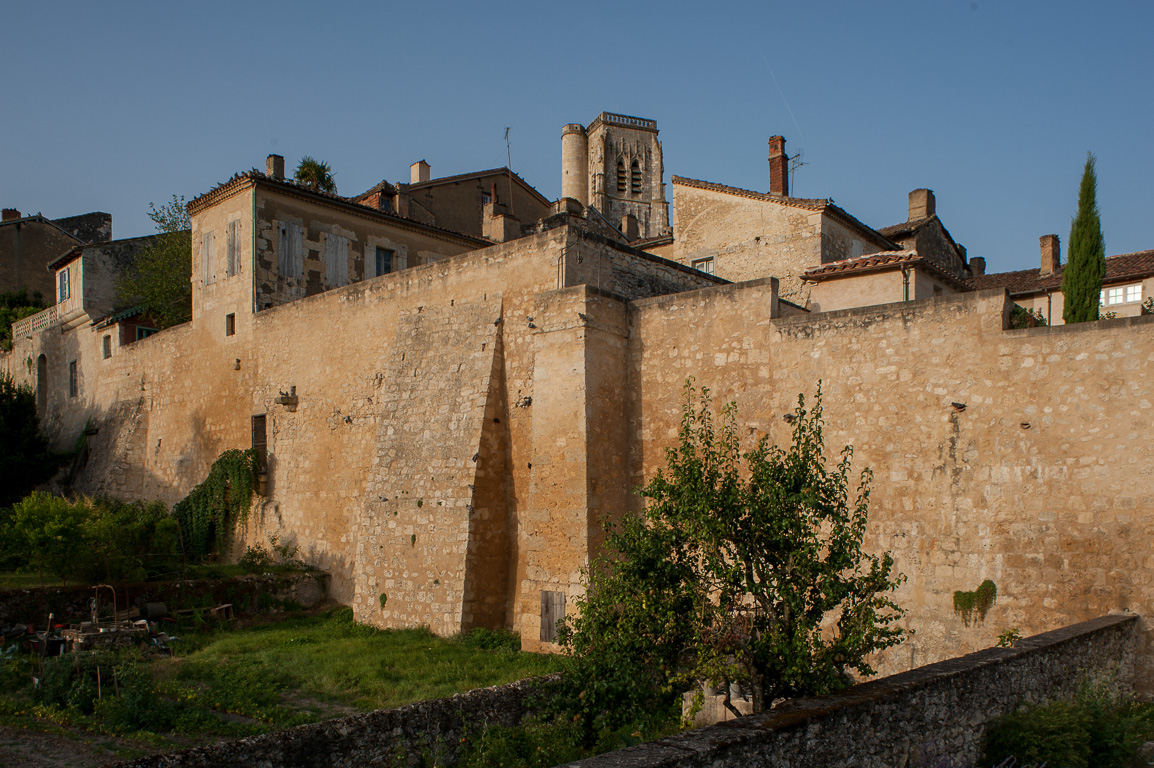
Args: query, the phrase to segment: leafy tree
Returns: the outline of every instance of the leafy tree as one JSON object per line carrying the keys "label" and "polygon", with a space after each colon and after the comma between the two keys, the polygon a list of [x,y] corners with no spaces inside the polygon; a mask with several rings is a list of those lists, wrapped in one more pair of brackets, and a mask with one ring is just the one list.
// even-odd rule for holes
{"label": "leafy tree", "polygon": [[295,171],[294,178],[305,185],[322,192],[335,194],[337,190],[332,171],[328,164],[317,160],[309,156],[304,156]]}
{"label": "leafy tree", "polygon": [[77,570],[87,549],[83,528],[88,516],[88,509],[82,504],[72,504],[61,497],[41,492],[35,492],[14,505],[8,533],[29,559],[35,563],[42,582],[45,569],[65,580]]}
{"label": "leafy tree", "polygon": [[137,305],[163,329],[191,320],[191,225],[184,198],[175,194],[170,202],[158,207],[151,202],[149,216],[157,227],[158,236],[138,252],[132,265],[121,277],[118,283],[118,299],[123,306]]}
{"label": "leafy tree", "polygon": [[[707,389],[698,394],[688,381],[678,446],[667,450],[667,466],[639,493],[649,500],[644,513],[609,527],[604,554],[589,569],[586,595],[577,601],[577,616],[561,629],[562,638],[572,652],[565,703],[584,724],[587,740],[632,720],[651,727],[675,705],[679,693],[705,680],[716,686],[735,681],[751,692],[754,711],[761,711],[779,697],[820,694],[850,685],[850,669],[863,676],[873,674],[867,655],[902,642],[907,632],[896,625],[905,612],[890,597],[905,577],[892,573],[893,558],[863,553],[871,473],[863,470],[851,499],[849,445],[829,469],[824,450],[820,388],[809,411],[802,396],[794,413],[793,444],[784,450],[762,438],[748,452],[740,453],[734,403],[723,407],[716,425]],[[725,705],[737,712],[727,692]]]}
{"label": "leafy tree", "polygon": [[170,516],[164,504],[160,501],[128,503],[110,498],[100,498],[83,502],[88,509],[82,533],[87,545],[80,574],[93,581],[146,580],[149,575],[148,565],[157,563],[170,568],[179,563],[179,527],[176,519]]}
{"label": "leafy tree", "polygon": [[39,312],[47,307],[40,292],[36,290],[30,297],[25,288],[15,292],[0,293],[0,349],[11,350],[13,341],[11,333],[11,327],[13,323]]}
{"label": "leafy tree", "polygon": [[1066,324],[1098,320],[1101,288],[1106,269],[1104,244],[1096,195],[1097,184],[1095,167],[1096,159],[1092,153],[1088,153],[1080,186],[1077,214],[1072,222],[1068,261],[1063,276],[1062,289],[1064,300],[1063,318]]}
{"label": "leafy tree", "polygon": [[60,458],[51,452],[46,439],[40,432],[34,392],[29,387],[17,385],[9,375],[0,372],[0,507],[6,507],[21,499],[37,485],[49,481],[60,464]]}

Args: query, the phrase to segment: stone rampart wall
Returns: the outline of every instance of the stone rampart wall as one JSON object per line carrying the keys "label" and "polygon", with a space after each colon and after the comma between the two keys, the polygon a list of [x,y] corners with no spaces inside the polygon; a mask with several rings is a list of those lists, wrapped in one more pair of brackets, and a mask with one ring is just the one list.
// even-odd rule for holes
{"label": "stone rampart wall", "polygon": [[[763,434],[778,445],[790,442],[792,429],[784,419],[804,393],[808,403],[822,381],[827,453],[853,445],[855,470],[871,467],[874,474],[867,548],[891,552],[908,580],[896,596],[917,636],[879,660],[884,672],[898,671],[988,646],[1007,628],[1036,633],[1113,611],[1154,614],[1154,447],[1154,318],[1129,318],[1071,327],[1003,330],[1009,301],[1000,291],[772,320],[764,313],[764,289],[736,287],[634,303],[630,368],[634,482],[642,485],[664,462],[664,449],[675,441],[685,378],[712,389],[715,402],[737,401],[740,434],[750,442]],[[987,614],[969,619],[954,610],[954,592],[975,590],[984,579],[995,581],[999,597]],[[1145,619],[1139,643],[1138,686],[1154,690],[1154,635]]]}
{"label": "stone rampart wall", "polygon": [[1106,616],[1021,641],[1013,648],[993,648],[859,685],[837,694],[793,701],[776,709],[570,764],[569,768],[697,768],[731,766],[742,768],[890,768],[909,765],[936,765],[944,758],[952,765],[972,765],[980,756],[983,724],[1023,704],[1070,697],[1085,680],[1114,681],[1125,689],[1132,666],[1136,619],[1132,616]]}

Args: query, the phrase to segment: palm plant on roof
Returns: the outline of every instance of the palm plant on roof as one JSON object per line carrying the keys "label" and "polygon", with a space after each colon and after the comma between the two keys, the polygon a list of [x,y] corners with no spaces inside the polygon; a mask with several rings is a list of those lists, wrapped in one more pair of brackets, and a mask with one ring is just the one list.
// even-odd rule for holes
{"label": "palm plant on roof", "polygon": [[326,163],[315,159],[310,156],[304,156],[295,171],[294,178],[301,183],[318,191],[335,194],[337,190],[330,166]]}

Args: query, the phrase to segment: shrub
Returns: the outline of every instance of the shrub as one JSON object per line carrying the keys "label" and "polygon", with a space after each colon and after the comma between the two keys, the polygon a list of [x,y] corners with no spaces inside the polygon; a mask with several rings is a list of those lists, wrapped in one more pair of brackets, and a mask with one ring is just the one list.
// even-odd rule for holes
{"label": "shrub", "polygon": [[474,628],[462,637],[463,644],[470,647],[486,650],[502,650],[512,652],[519,652],[521,648],[521,638],[517,633],[507,630],[490,630],[482,628]]}
{"label": "shrub", "polygon": [[13,549],[35,564],[42,581],[45,569],[65,580],[78,570],[87,549],[84,534],[84,525],[89,512],[84,505],[71,503],[60,497],[40,492],[34,492],[14,506],[8,532]]}
{"label": "shrub", "polygon": [[1013,757],[1017,765],[1045,765],[1064,768],[1125,768],[1131,765],[1138,750],[1145,741],[1154,739],[1154,706],[1141,704],[1130,697],[1119,695],[1107,686],[1083,685],[1073,702],[1058,701],[1024,707],[987,725],[983,743],[984,755],[983,766],[999,765]]}
{"label": "shrub", "polygon": [[231,542],[236,525],[244,525],[256,484],[257,459],[255,450],[233,450],[224,451],[213,464],[206,479],[192,490],[189,495],[175,505],[172,513],[179,523],[183,550],[188,559],[198,560],[208,555],[224,551]]}

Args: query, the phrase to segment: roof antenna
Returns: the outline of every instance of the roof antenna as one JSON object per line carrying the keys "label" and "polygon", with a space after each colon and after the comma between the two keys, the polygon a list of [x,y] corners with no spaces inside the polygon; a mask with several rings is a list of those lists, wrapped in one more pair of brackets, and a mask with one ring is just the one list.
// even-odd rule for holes
{"label": "roof antenna", "polygon": [[511,152],[510,133],[511,127],[505,127],[505,139],[507,146],[507,167],[511,168]]}
{"label": "roof antenna", "polygon": [[796,175],[799,168],[809,164],[803,160],[803,150],[799,149],[797,153],[788,159],[789,165],[789,178],[794,189],[792,190],[796,198],[796,190]]}

